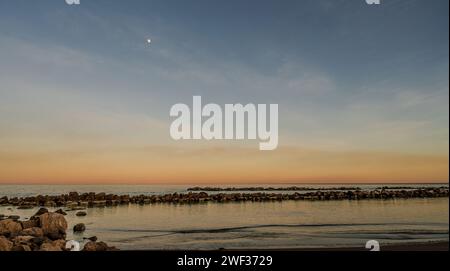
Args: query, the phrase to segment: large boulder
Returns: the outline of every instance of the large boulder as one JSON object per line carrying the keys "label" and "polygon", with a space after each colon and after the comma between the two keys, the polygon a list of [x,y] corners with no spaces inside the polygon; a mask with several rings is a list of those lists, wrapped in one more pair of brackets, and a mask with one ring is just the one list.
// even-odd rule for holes
{"label": "large boulder", "polygon": [[39,218],[40,226],[43,231],[44,235],[48,236],[49,238],[53,240],[60,239],[64,239],[66,234],[67,226],[68,228],[67,222],[63,215],[56,213],[45,213],[39,216]]}
{"label": "large boulder", "polygon": [[0,251],[11,251],[12,247],[13,247],[13,243],[3,236],[0,236]]}
{"label": "large boulder", "polygon": [[8,237],[12,237],[17,235],[22,229],[22,227],[20,223],[15,221],[11,219],[0,220],[0,235],[2,235]]}

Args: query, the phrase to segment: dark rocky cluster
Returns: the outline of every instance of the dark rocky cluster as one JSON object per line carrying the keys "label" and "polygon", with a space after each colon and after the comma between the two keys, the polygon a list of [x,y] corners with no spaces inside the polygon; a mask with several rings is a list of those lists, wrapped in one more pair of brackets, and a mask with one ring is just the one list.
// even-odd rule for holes
{"label": "dark rocky cluster", "polygon": [[[66,246],[66,233],[68,225],[64,215],[56,212],[50,212],[45,208],[40,208],[37,213],[32,216],[29,220],[23,221],[19,221],[17,216],[13,217],[0,217],[0,251],[62,251],[69,250]],[[89,242],[84,245],[83,251],[102,251],[117,250],[113,247],[110,247],[103,242],[96,242],[96,238],[91,237]],[[73,230],[84,231],[85,227],[84,224],[76,224]]]}

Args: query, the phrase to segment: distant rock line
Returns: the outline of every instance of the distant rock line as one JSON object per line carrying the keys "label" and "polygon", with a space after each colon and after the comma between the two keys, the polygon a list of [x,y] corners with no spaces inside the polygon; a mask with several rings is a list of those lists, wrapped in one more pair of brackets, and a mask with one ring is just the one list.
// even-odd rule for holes
{"label": "distant rock line", "polygon": [[191,187],[186,190],[189,191],[204,191],[208,192],[219,191],[330,191],[334,190],[338,191],[349,190],[361,190],[361,187],[329,187],[331,188],[324,187],[318,188],[308,187],[304,187],[292,186],[290,187]]}
{"label": "distant rock line", "polygon": [[[345,191],[341,190],[316,191],[303,193],[267,193],[263,192],[241,193],[221,193],[209,194],[205,192],[196,192],[178,193],[159,195],[138,195],[132,196],[90,192],[80,194],[76,192],[60,195],[41,195],[21,198],[15,197],[9,198],[6,196],[0,198],[0,205],[6,206],[10,205],[15,206],[19,209],[26,209],[38,206],[53,207],[65,207],[65,211],[80,211],[88,207],[100,207],[130,204],[171,203],[192,203],[215,202],[219,203],[232,202],[244,202],[249,201],[253,202],[295,200],[349,200],[378,199],[390,199],[427,198],[448,197],[450,189],[441,187],[439,188],[416,189],[402,190],[383,189],[367,190],[360,190],[354,189]],[[83,211],[77,214],[82,215]]]}
{"label": "distant rock line", "polygon": [[[186,190],[189,191],[196,191],[215,192],[224,191],[222,192],[229,191],[344,191],[359,190],[363,189],[360,187],[317,187],[319,188],[311,187],[301,187],[297,186],[283,187],[200,187],[191,187]],[[430,187],[419,187],[397,186],[385,186],[381,187],[377,187],[378,190],[383,189],[387,190],[424,189],[430,189]],[[442,186],[437,188],[444,189],[448,187],[446,187]]]}

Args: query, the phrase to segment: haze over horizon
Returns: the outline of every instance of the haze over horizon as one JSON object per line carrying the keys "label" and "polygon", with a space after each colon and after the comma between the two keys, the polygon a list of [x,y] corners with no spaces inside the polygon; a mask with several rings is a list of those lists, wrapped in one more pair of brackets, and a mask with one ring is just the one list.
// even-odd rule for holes
{"label": "haze over horizon", "polygon": [[[135,0],[126,2],[114,0],[82,1],[79,6],[69,6],[63,1],[0,0],[0,184],[37,183],[147,184],[296,183],[447,183],[449,178],[449,33],[448,18],[449,2],[445,0],[387,0],[376,6],[365,4],[365,0],[245,1],[153,1]],[[204,103],[262,103],[279,105],[279,145],[275,151],[258,151],[258,140],[232,141],[173,141],[169,134],[169,108],[176,103],[191,104],[193,95],[201,95]]]}

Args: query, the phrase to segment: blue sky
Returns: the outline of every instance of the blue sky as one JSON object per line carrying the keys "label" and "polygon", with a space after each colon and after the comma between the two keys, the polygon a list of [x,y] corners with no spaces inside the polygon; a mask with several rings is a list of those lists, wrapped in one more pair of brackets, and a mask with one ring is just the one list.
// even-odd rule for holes
{"label": "blue sky", "polygon": [[[448,158],[449,38],[447,0],[382,0],[382,5],[366,5],[364,0],[246,1],[197,0],[193,1],[151,1],[81,0],[80,6],[69,6],[62,0],[21,1],[0,0],[0,126],[1,148],[8,159],[22,150],[46,151],[89,150],[114,147],[138,148],[150,145],[174,145],[168,134],[170,106],[179,102],[190,103],[193,95],[202,95],[204,102],[225,103],[278,103],[280,110],[280,145],[312,149],[340,151],[368,151],[420,155],[440,155]],[[149,46],[146,42],[147,38],[153,39]]]}

